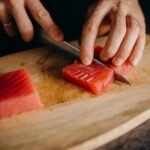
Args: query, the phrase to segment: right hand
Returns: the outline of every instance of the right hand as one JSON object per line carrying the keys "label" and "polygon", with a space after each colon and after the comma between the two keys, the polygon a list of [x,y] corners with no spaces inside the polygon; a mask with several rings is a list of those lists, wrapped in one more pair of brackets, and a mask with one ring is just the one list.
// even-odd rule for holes
{"label": "right hand", "polygon": [[52,19],[52,18],[49,13],[45,8],[40,1],[41,0],[0,0],[0,21],[3,25],[6,32],[9,36],[14,36],[16,32],[15,31],[14,25],[12,23],[12,18],[13,18],[17,26],[19,32],[24,41],[31,41],[34,35],[34,28],[32,23],[28,15],[29,12],[33,18],[40,26],[47,35],[52,39],[56,41],[60,41],[63,40],[64,36],[62,32],[58,26],[56,25]]}
{"label": "right hand", "polygon": [[[112,60],[112,63],[117,66],[119,66],[123,64],[128,60],[128,62],[132,64],[134,66],[138,64],[142,58],[145,44],[145,36],[146,38],[145,29],[145,19],[139,3],[139,0],[98,0],[97,4],[92,9],[91,13],[84,26],[83,29],[81,41],[81,58],[82,62],[86,65],[89,65],[92,61],[94,54],[94,48],[95,42],[98,32],[101,27],[101,25],[108,25],[104,27],[106,28],[100,29],[100,32],[105,32],[110,30],[109,34],[103,49],[100,54],[99,58],[104,61]],[[108,18],[107,21],[104,19]]]}

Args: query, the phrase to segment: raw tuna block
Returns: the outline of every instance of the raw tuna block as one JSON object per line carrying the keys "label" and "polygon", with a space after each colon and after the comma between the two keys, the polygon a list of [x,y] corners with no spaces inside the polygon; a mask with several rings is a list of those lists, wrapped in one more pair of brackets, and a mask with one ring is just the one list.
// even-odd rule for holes
{"label": "raw tuna block", "polygon": [[133,65],[132,65],[128,62],[126,61],[123,65],[119,66],[116,66],[111,63],[108,63],[107,66],[112,69],[114,70],[118,73],[122,75],[126,75],[127,74],[132,70],[133,70]]}
{"label": "raw tuna block", "polygon": [[[106,63],[108,67],[109,67],[114,70],[118,73],[122,75],[125,75],[133,69],[133,65],[131,65],[127,60],[123,65],[119,66],[116,66],[111,63],[111,59],[110,61]],[[101,50],[104,48],[100,46],[96,46],[95,49],[94,54],[95,52],[95,57],[98,58],[99,58],[99,55],[101,51]]]}
{"label": "raw tuna block", "polygon": [[78,61],[64,68],[63,69],[63,74],[64,78],[65,78],[73,83],[90,91],[95,94],[100,94],[101,92],[102,91],[108,88],[109,84],[113,82],[114,80],[114,75],[113,70],[105,67],[99,64],[93,62],[91,65],[87,66],[82,64],[82,63]]}
{"label": "raw tuna block", "polygon": [[39,108],[43,107],[43,105],[35,88],[33,85],[28,72],[27,69],[23,68],[18,70],[3,74],[0,74],[0,119],[3,118],[26,112]]}

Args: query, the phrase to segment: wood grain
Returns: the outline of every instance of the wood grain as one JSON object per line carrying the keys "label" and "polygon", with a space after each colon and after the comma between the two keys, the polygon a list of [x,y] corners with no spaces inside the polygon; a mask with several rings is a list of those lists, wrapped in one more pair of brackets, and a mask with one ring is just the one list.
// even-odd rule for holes
{"label": "wood grain", "polygon": [[[148,37],[143,59],[139,66],[134,69],[126,78],[132,83],[132,86],[123,85],[118,83],[112,84],[108,91],[99,96],[95,96],[81,88],[70,83],[63,79],[61,73],[61,69],[68,64],[74,61],[69,55],[65,55],[57,50],[55,49],[49,50],[45,48],[41,48],[27,51],[3,57],[0,58],[0,72],[2,73],[22,67],[27,67],[29,70],[34,83],[35,84],[40,95],[41,99],[45,106],[43,109],[20,115],[11,118],[0,120],[0,149],[20,149],[18,150],[27,149],[39,150],[42,149],[78,149],[76,150],[93,149],[99,147],[124,134],[150,118],[150,66],[147,64],[150,64],[150,37]],[[97,44],[104,45],[105,38],[103,39],[98,39]]]}

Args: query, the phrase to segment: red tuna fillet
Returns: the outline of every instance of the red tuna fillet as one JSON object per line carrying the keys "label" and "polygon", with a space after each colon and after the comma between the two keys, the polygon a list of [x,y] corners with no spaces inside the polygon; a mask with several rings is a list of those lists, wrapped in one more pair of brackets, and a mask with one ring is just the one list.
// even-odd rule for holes
{"label": "red tuna fillet", "polygon": [[75,63],[68,66],[64,68],[63,69],[63,74],[64,78],[65,78],[73,83],[90,91],[93,93],[98,95],[99,94],[106,89],[107,89],[111,82],[112,83],[114,80],[114,75],[113,70],[105,67],[99,64],[93,62],[92,64],[88,66],[84,65],[80,62],[75,62]]}
{"label": "red tuna fillet", "polygon": [[28,72],[27,69],[23,68],[18,70],[3,74],[0,75],[0,119],[3,118],[26,112],[39,108],[43,107],[43,105],[37,92],[31,80]]}
{"label": "red tuna fillet", "polygon": [[[127,60],[123,65],[119,66],[116,66],[111,63],[111,59],[110,61],[106,63],[108,67],[114,70],[118,73],[122,75],[126,75],[128,73],[133,69],[133,65],[131,65]],[[100,46],[96,46],[94,51],[95,55],[95,58],[99,58],[99,55],[101,51],[101,50],[104,48]]]}

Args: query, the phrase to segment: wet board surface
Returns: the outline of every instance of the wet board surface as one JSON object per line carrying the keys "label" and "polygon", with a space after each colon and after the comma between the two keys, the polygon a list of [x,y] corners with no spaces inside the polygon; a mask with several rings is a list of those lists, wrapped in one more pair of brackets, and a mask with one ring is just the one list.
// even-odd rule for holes
{"label": "wet board surface", "polygon": [[[61,69],[65,66],[73,62],[73,60],[69,55],[65,55],[57,50],[42,48],[26,51],[0,58],[0,73],[11,71],[23,67],[28,68],[34,83],[35,84],[40,95],[41,99],[45,106],[43,109],[38,110],[1,120],[0,121],[0,150],[19,149],[19,150],[28,149],[36,150],[49,149],[53,150],[60,149],[66,149],[85,150],[97,148],[126,133],[150,118],[150,43],[150,37],[147,35],[147,42],[144,53],[143,59],[139,66],[129,73],[126,77],[132,84],[132,86],[123,85],[114,82],[110,87],[108,91],[99,96],[96,96],[88,92],[83,89],[72,84],[62,78]],[[102,45],[104,44],[105,38],[97,40],[97,44]]]}

